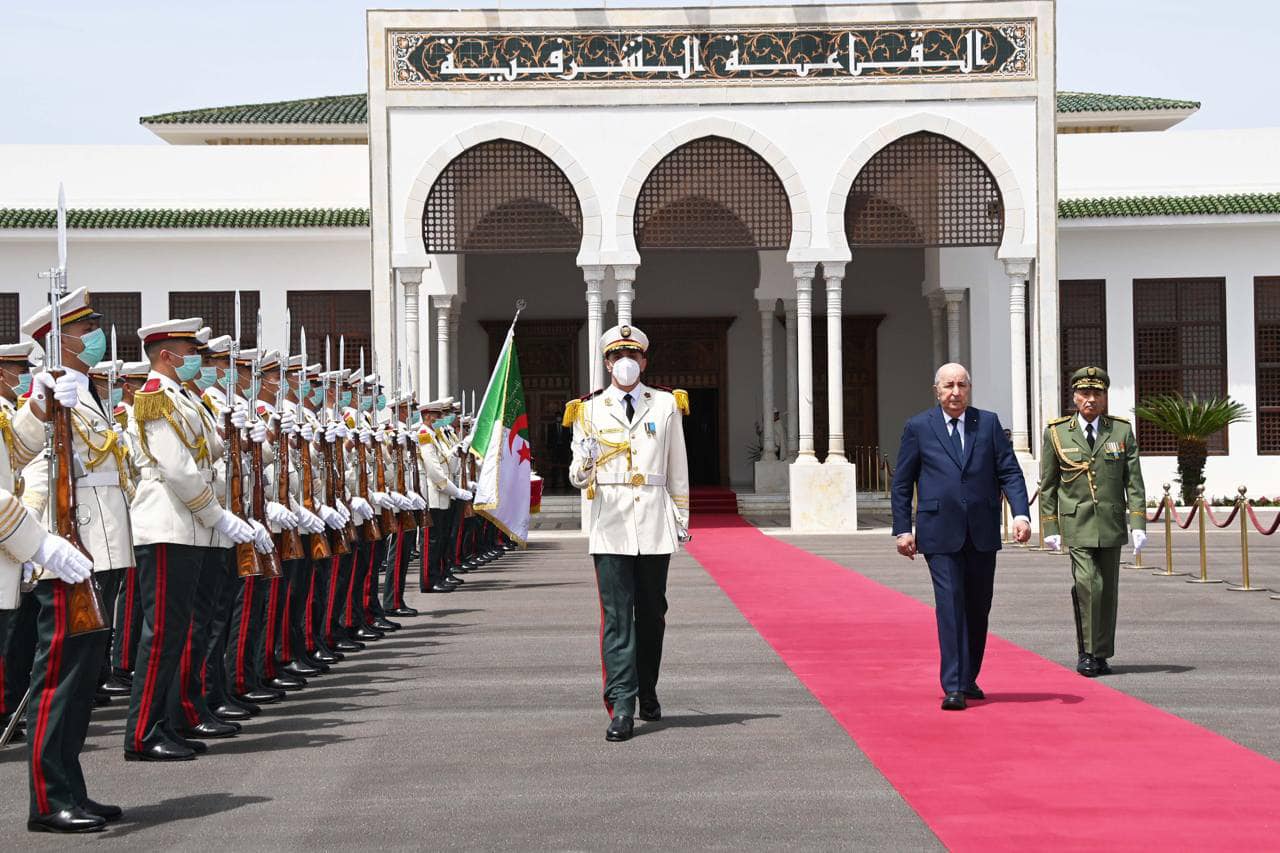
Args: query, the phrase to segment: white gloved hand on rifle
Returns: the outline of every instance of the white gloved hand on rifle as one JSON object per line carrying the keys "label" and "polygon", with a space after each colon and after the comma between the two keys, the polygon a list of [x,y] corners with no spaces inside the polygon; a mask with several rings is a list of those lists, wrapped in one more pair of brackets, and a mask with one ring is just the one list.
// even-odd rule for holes
{"label": "white gloved hand on rifle", "polygon": [[345,525],[340,514],[333,508],[323,504],[318,506],[317,513],[327,526],[331,529],[337,530],[343,528]]}
{"label": "white gloved hand on rifle", "polygon": [[425,500],[417,492],[410,490],[406,496],[409,500],[411,504],[411,509],[416,510],[423,510],[427,508]]}
{"label": "white gloved hand on rifle", "polygon": [[93,561],[63,538],[49,533],[41,542],[32,561],[41,565],[46,572],[67,583],[78,583],[88,579],[93,573]]}
{"label": "white gloved hand on rifle", "polygon": [[251,527],[253,532],[253,541],[255,549],[262,554],[270,554],[274,549],[274,543],[268,530],[260,522],[255,519],[250,519],[248,523]]}
{"label": "white gloved hand on rifle", "polygon": [[253,528],[247,523],[229,510],[224,509],[222,517],[215,523],[215,529],[237,544],[243,544],[249,542],[253,539]]}
{"label": "white gloved hand on rifle", "polygon": [[55,380],[51,373],[42,370],[33,377],[33,387],[39,386],[40,392],[38,400],[43,405],[44,391],[48,391],[59,404],[65,408],[73,408],[78,404],[79,396],[79,386],[77,380],[69,373],[64,373]]}
{"label": "white gloved hand on rifle", "polygon": [[259,418],[254,418],[249,430],[250,439],[255,443],[262,444],[266,442],[268,435],[268,428],[266,422]]}
{"label": "white gloved hand on rifle", "polygon": [[374,511],[370,503],[360,496],[352,496],[350,500],[352,515],[357,519],[358,523],[363,524],[373,518]]}
{"label": "white gloved hand on rifle", "polygon": [[237,401],[233,407],[230,418],[232,424],[234,428],[242,430],[246,428],[249,422],[249,417],[247,408],[242,401]]}
{"label": "white gloved hand on rifle", "polygon": [[295,529],[298,525],[298,521],[293,512],[283,505],[274,501],[270,501],[266,503],[265,509],[269,523],[282,529]]}
{"label": "white gloved hand on rifle", "polygon": [[340,435],[340,426],[337,421],[332,421],[325,427],[324,434],[324,438],[327,443],[332,444],[336,443],[339,439]]}
{"label": "white gloved hand on rifle", "polygon": [[342,501],[335,501],[334,506],[335,511],[342,517],[343,525],[349,524],[351,519],[351,514],[349,510]]}
{"label": "white gloved hand on rifle", "polygon": [[412,508],[406,496],[396,491],[390,491],[389,495],[397,510],[407,511]]}
{"label": "white gloved hand on rifle", "polygon": [[299,433],[303,440],[310,442],[314,440],[315,436],[315,431],[310,421],[304,419],[299,428]]}
{"label": "white gloved hand on rifle", "polygon": [[287,435],[291,435],[298,432],[298,425],[296,416],[293,412],[286,409],[280,417],[280,423],[279,428],[281,433]]}
{"label": "white gloved hand on rifle", "polygon": [[297,521],[297,526],[301,532],[309,534],[315,534],[323,532],[325,525],[322,519],[314,513],[300,506],[294,514]]}
{"label": "white gloved hand on rifle", "polygon": [[367,446],[371,445],[373,441],[374,435],[373,430],[369,427],[363,426],[359,428],[358,434],[360,442]]}

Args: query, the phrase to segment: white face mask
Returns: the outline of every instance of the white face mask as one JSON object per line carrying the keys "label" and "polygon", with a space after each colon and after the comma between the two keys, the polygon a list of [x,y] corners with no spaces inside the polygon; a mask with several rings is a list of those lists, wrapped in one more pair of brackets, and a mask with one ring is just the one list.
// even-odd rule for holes
{"label": "white face mask", "polygon": [[611,372],[617,384],[623,387],[632,386],[639,378],[641,370],[639,363],[634,358],[624,357],[618,359],[612,366]]}

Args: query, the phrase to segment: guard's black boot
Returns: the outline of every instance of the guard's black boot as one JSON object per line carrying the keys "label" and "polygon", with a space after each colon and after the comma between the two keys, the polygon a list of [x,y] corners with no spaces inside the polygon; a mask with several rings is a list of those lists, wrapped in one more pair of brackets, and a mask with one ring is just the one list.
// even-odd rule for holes
{"label": "guard's black boot", "polygon": [[622,714],[616,714],[612,719],[606,733],[606,740],[610,742],[622,742],[628,740],[632,737],[634,727],[633,718],[630,716]]}

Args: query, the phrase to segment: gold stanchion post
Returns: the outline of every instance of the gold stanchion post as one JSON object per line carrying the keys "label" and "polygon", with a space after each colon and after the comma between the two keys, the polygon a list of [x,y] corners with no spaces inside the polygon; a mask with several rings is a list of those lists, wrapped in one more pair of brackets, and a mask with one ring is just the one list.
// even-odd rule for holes
{"label": "gold stanchion post", "polygon": [[1197,486],[1197,505],[1199,509],[1198,523],[1200,564],[1200,572],[1198,576],[1187,578],[1186,583],[1209,584],[1224,583],[1222,580],[1209,578],[1207,574],[1207,549],[1206,526],[1207,502],[1204,493],[1204,486]]}
{"label": "gold stanchion post", "polygon": [[1164,496],[1161,502],[1164,510],[1165,546],[1166,565],[1165,569],[1152,572],[1154,576],[1171,577],[1181,577],[1187,573],[1174,572],[1173,567],[1172,534],[1174,525],[1172,517],[1173,511],[1173,504],[1170,492],[1170,483],[1163,483]]}
{"label": "gold stanchion post", "polygon": [[1227,589],[1234,591],[1266,591],[1266,588],[1250,586],[1250,576],[1248,542],[1248,527],[1249,523],[1247,508],[1246,487],[1242,485],[1238,488],[1239,496],[1238,501],[1240,524],[1242,570],[1242,585],[1228,585]]}
{"label": "gold stanchion post", "polygon": [[1002,544],[1008,544],[1012,541],[1009,534],[1009,505],[1002,492],[1001,497],[1002,533]]}

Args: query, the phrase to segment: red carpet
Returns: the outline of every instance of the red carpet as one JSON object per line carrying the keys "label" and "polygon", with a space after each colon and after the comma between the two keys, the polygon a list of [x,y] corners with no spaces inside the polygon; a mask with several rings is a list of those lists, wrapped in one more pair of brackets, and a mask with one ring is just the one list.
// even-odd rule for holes
{"label": "red carpet", "polygon": [[715,486],[696,486],[690,489],[690,503],[691,511],[694,515],[721,514],[727,513],[736,515],[738,511],[736,492],[728,488]]}
{"label": "red carpet", "polygon": [[[980,682],[989,697],[962,713],[941,712],[935,623],[932,608],[829,561],[768,537],[735,517],[720,516],[699,523],[688,550],[945,845],[954,849],[1277,849],[1280,836],[1280,764],[1197,726],[992,635]],[[900,565],[903,572],[927,572],[922,559]],[[885,536],[885,559],[899,559]]]}

